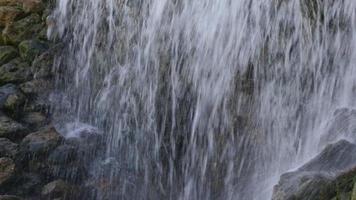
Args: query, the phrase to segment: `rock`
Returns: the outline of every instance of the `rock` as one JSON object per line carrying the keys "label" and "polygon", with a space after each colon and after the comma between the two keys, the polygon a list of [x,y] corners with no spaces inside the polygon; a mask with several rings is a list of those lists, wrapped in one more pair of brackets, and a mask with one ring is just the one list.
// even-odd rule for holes
{"label": "rock", "polygon": [[1,86],[0,89],[0,109],[2,109],[9,96],[16,93],[17,91],[17,89],[15,85],[11,84],[6,84],[8,85]]}
{"label": "rock", "polygon": [[10,6],[0,6],[0,26],[2,26],[4,27],[10,24],[16,19],[24,14],[22,10],[18,7]]}
{"label": "rock", "polygon": [[0,186],[5,184],[8,181],[15,175],[15,164],[12,159],[6,157],[2,157],[1,159],[0,157]]}
{"label": "rock", "polygon": [[39,55],[44,52],[48,49],[48,45],[47,44],[36,39],[32,39],[34,40],[27,40],[23,41],[19,44],[19,48],[20,54],[22,58],[30,63]]}
{"label": "rock", "polygon": [[41,193],[43,197],[53,199],[59,198],[61,199],[65,199],[69,196],[72,191],[71,186],[67,183],[62,180],[58,180],[51,182],[44,186]]}
{"label": "rock", "polygon": [[16,155],[18,151],[18,145],[15,143],[14,143],[8,139],[4,138],[0,138],[0,157],[8,157],[13,159]]}
{"label": "rock", "polygon": [[23,109],[23,106],[25,102],[25,97],[21,92],[17,90],[17,92],[9,95],[4,103],[4,110],[12,117],[13,117],[17,118],[21,113]]}
{"label": "rock", "polygon": [[43,186],[43,182],[40,175],[39,174],[31,173],[23,173],[14,181],[14,185],[12,187],[7,190],[11,191],[11,194],[15,194],[21,196],[28,197],[34,195],[32,194],[37,194],[41,192],[41,187]]}
{"label": "rock", "polygon": [[29,65],[25,62],[18,58],[15,58],[8,63],[4,65],[0,66],[0,86],[5,84],[8,83],[21,83],[27,81],[31,78],[31,74]]}
{"label": "rock", "polygon": [[12,195],[0,195],[0,200],[22,200],[22,198]]}
{"label": "rock", "polygon": [[22,1],[23,0],[0,0],[0,6],[17,6],[21,5]]}
{"label": "rock", "polygon": [[45,8],[45,6],[42,0],[23,0],[23,8],[27,13],[31,12],[32,13],[36,12],[40,12],[44,10]]}
{"label": "rock", "polygon": [[48,158],[48,162],[52,164],[59,164],[64,165],[71,162],[75,161],[77,158],[77,147],[76,147],[69,145],[66,144],[59,146],[50,154]]}
{"label": "rock", "polygon": [[20,152],[25,155],[30,156],[43,157],[47,155],[52,151],[62,142],[63,138],[53,127],[49,127],[34,133],[27,135],[23,140],[20,145]]}
{"label": "rock", "polygon": [[335,180],[344,173],[353,169],[356,165],[356,145],[344,140],[342,140],[334,144],[329,145],[317,156],[297,170],[293,172],[289,172],[282,175],[278,184],[274,189],[273,200],[285,200],[289,199],[298,200],[318,200],[329,199],[336,193],[335,188]]}
{"label": "rock", "polygon": [[10,139],[14,141],[18,141],[18,140],[23,138],[28,133],[28,129],[19,123],[13,120],[5,115],[0,113],[0,137]]}
{"label": "rock", "polygon": [[6,64],[6,63],[15,58],[18,56],[17,50],[14,47],[10,46],[0,46],[0,65]]}
{"label": "rock", "polygon": [[21,119],[22,122],[24,123],[28,126],[32,128],[37,129],[37,128],[45,126],[48,123],[47,116],[46,116],[40,112],[31,112],[29,113],[25,113],[23,117]]}
{"label": "rock", "polygon": [[355,181],[353,188],[351,198],[351,200],[356,200],[356,183]]}
{"label": "rock", "polygon": [[44,93],[48,90],[51,89],[51,85],[50,81],[43,79],[35,79],[24,83],[19,86],[22,91],[23,92],[28,95],[35,95],[40,93]]}
{"label": "rock", "polygon": [[43,28],[43,24],[41,24],[41,17],[37,14],[32,14],[20,20],[14,22],[9,25],[3,30],[2,35],[3,38],[5,43],[8,44],[17,45],[21,42],[25,40],[29,40],[34,38],[42,29]]}
{"label": "rock", "polygon": [[32,73],[33,73],[35,78],[39,79],[40,78],[46,78],[51,76],[52,74],[53,63],[54,57],[59,49],[63,46],[59,44],[54,47],[53,47],[36,58],[35,59],[32,64]]}

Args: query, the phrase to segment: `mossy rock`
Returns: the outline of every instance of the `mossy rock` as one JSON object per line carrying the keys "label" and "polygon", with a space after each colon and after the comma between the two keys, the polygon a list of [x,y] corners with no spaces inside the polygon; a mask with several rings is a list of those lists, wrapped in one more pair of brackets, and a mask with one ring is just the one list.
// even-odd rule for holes
{"label": "mossy rock", "polygon": [[0,65],[6,64],[6,63],[15,58],[18,56],[18,52],[17,51],[14,47],[10,46],[0,46]]}
{"label": "mossy rock", "polygon": [[24,0],[0,0],[0,6],[20,6],[22,5],[22,1]]}
{"label": "mossy rock", "polygon": [[29,65],[21,59],[19,58],[15,58],[8,63],[1,66],[0,67],[0,86],[9,83],[22,83],[27,81],[31,79],[31,73]]}
{"label": "mossy rock", "polygon": [[34,40],[28,40],[22,41],[19,45],[19,50],[21,58],[30,63],[32,63],[33,60],[42,53],[46,51],[48,48],[48,44],[36,39],[32,39]]}
{"label": "mossy rock", "polygon": [[22,9],[18,7],[10,6],[0,6],[0,26],[4,27],[8,25],[14,21],[15,20],[25,15]]}
{"label": "mossy rock", "polygon": [[41,21],[41,17],[37,14],[32,14],[28,16],[9,25],[3,30],[2,35],[5,44],[8,44],[17,45],[21,42],[25,40],[27,40],[35,38],[37,34],[41,32],[44,26],[44,25]]}

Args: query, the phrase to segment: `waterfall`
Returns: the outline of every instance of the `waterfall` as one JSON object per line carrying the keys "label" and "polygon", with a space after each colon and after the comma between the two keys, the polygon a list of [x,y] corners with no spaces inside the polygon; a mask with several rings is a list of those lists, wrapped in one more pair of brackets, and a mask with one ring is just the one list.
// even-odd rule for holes
{"label": "waterfall", "polygon": [[339,108],[351,108],[355,107],[356,61],[356,2],[352,0],[121,0],[58,0],[56,8],[52,15],[55,25],[48,30],[49,37],[62,39],[64,46],[63,50],[57,57],[55,65],[57,87],[54,113],[58,126],[82,129],[94,129],[103,134],[105,149],[103,154],[93,157],[93,166],[100,160],[116,159],[118,165],[106,171],[93,167],[93,177],[100,178],[104,172],[109,174],[108,184],[95,199],[219,199],[264,200],[271,197],[273,185],[277,183],[280,174],[299,166],[319,152],[326,143],[322,139],[328,122]]}

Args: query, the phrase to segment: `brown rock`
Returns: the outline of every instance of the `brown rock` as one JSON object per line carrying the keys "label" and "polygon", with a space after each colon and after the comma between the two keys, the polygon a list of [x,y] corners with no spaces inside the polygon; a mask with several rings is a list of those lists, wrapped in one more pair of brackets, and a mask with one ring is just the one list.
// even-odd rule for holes
{"label": "brown rock", "polygon": [[19,8],[18,7],[6,6],[0,6],[0,26],[2,26],[4,27],[10,24],[18,17],[22,15],[23,15],[23,11]]}
{"label": "brown rock", "polygon": [[21,5],[21,4],[23,0],[0,0],[0,6],[16,6]]}
{"label": "brown rock", "polygon": [[42,0],[23,0],[23,8],[25,11],[26,12],[39,12],[44,10],[45,8],[45,6]]}

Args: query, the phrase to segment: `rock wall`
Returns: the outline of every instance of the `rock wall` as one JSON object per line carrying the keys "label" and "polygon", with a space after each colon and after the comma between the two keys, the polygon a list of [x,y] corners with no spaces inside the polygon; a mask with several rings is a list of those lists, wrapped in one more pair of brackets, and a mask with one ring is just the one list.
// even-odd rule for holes
{"label": "rock wall", "polygon": [[80,164],[72,162],[77,154],[76,144],[69,145],[64,139],[51,125],[49,99],[53,81],[51,72],[55,53],[60,47],[60,43],[47,40],[46,34],[48,22],[47,18],[54,4],[53,0],[0,0],[0,124],[0,200],[31,199],[78,199],[73,196],[75,188],[73,184],[81,177],[77,174],[85,174],[85,170],[81,170]]}

